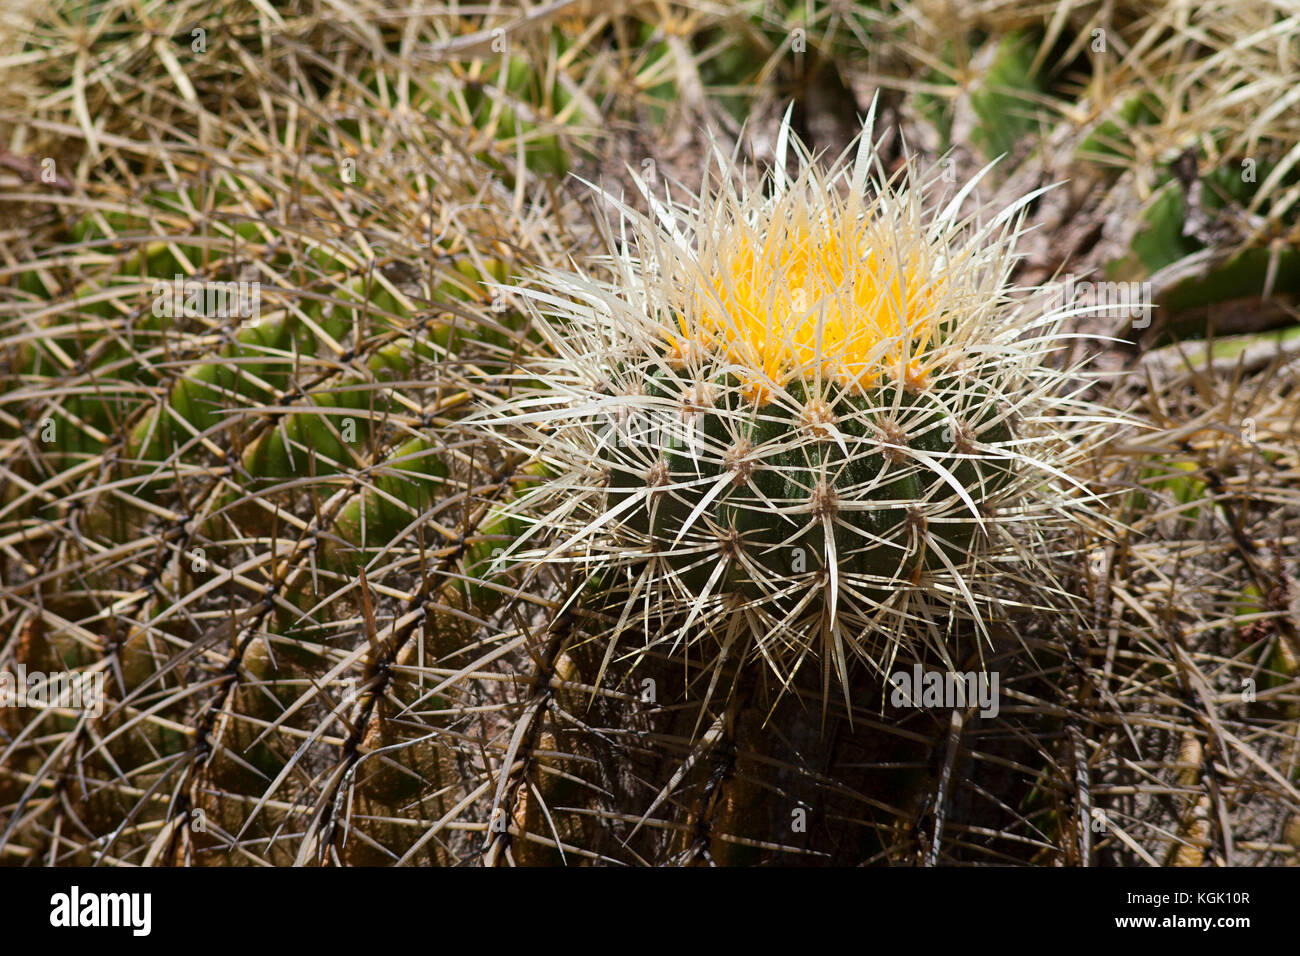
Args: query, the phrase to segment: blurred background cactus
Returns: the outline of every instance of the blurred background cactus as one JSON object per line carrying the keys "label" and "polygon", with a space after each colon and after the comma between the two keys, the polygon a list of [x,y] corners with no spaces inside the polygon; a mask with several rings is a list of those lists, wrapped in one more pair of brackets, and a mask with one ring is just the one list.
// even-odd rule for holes
{"label": "blurred background cactus", "polygon": [[[103,676],[102,714],[68,707],[0,707],[0,860],[8,864],[803,864],[830,863],[1244,864],[1293,862],[1300,851],[1300,641],[1295,613],[1300,474],[1296,401],[1296,12],[1278,2],[877,4],[562,2],[535,7],[412,9],[397,3],[3,1],[0,14],[0,670]],[[970,198],[998,206],[1065,179],[1026,207],[1028,231],[1012,283],[1028,289],[1058,278],[1146,282],[1155,321],[1080,310],[1066,328],[1127,340],[1070,346],[1050,361],[1064,371],[1088,354],[1106,376],[1080,395],[1139,422],[1079,462],[1079,476],[1110,503],[1110,527],[1078,526],[1049,569],[1074,614],[1045,614],[1012,599],[954,640],[954,661],[1001,675],[999,709],[891,706],[880,674],[849,667],[847,695],[810,666],[777,695],[763,668],[688,668],[652,634],[606,661],[616,614],[585,600],[583,567],[557,561],[531,576],[499,560],[526,531],[512,502],[549,477],[546,467],[465,421],[525,385],[514,374],[556,354],[519,297],[545,269],[599,269],[615,213],[581,179],[643,209],[633,178],[699,188],[709,136],[754,168],[777,160],[779,119],[793,99],[795,132],[815,151],[844,149],[878,94],[882,167],[944,163],[956,187],[1006,153]]]}

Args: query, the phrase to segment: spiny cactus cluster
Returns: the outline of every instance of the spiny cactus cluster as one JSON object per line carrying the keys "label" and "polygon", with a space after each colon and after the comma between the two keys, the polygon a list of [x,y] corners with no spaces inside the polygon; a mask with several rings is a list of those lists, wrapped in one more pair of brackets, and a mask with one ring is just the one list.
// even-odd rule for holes
{"label": "spiny cactus cluster", "polygon": [[[538,459],[552,477],[519,498],[516,512],[534,524],[533,547],[516,555],[536,563],[572,561],[622,602],[610,654],[623,628],[634,625],[669,646],[715,633],[722,653],[766,659],[785,681],[807,660],[820,660],[847,685],[846,656],[850,651],[883,671],[902,645],[927,645],[951,665],[944,635],[956,617],[982,627],[993,592],[985,579],[1000,556],[1013,555],[1022,574],[1039,575],[1051,529],[1089,513],[1090,495],[1068,470],[1106,421],[1075,400],[1073,378],[1051,363],[1064,310],[1033,314],[1009,296],[1008,281],[1026,198],[995,215],[962,211],[970,189],[943,196],[938,175],[886,176],[874,152],[870,119],[857,147],[822,175],[785,123],[768,195],[736,184],[737,174],[723,159],[716,185],[685,206],[646,192],[654,217],[621,207],[633,241],[612,251],[610,280],[553,271],[541,277],[542,290],[519,287],[555,353],[522,373],[535,381],[491,413],[492,426]],[[783,167],[792,146],[803,170],[791,180]]]}
{"label": "spiny cactus cluster", "polygon": [[[0,865],[1280,864],[1300,858],[1300,644],[1296,629],[1300,390],[1293,370],[1267,367],[1298,331],[1150,350],[1067,333],[1107,331],[1086,310],[1038,309],[1019,295],[1063,270],[1081,280],[1152,278],[1155,320],[1210,338],[1203,306],[1237,300],[1236,317],[1258,324],[1266,276],[1285,324],[1295,288],[1294,15],[1284,0],[1178,0],[1140,9],[1130,2],[809,4],[794,0],[518,4],[206,0],[1,0],[0,95],[0,673],[0,810]],[[889,678],[942,676],[950,662],[998,691],[989,708],[893,700]],[[700,175],[706,129],[773,173],[759,186],[727,159],[699,199],[672,203],[657,184]],[[855,136],[877,88],[885,137],[836,163],[801,153],[792,133],[831,158]],[[241,281],[261,284],[251,316],[188,296]],[[650,212],[600,234],[609,212],[567,169]],[[92,707],[38,690],[9,694],[20,674],[93,689]],[[1095,442],[1114,415],[1084,402],[1127,409],[1146,426]],[[1095,356],[1114,378],[1079,374],[1072,343]],[[796,101],[779,161],[781,111]],[[1250,269],[1219,259],[1244,244]]]}

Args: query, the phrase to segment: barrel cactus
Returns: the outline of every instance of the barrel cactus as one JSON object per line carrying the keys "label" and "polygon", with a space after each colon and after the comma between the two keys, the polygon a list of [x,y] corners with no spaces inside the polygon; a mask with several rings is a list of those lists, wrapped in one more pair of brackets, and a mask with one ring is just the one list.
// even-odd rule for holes
{"label": "barrel cactus", "polygon": [[[993,215],[972,200],[978,180],[957,191],[909,161],[891,178],[880,163],[869,119],[856,147],[823,173],[785,123],[779,135],[776,164],[760,187],[747,186],[725,158],[696,200],[684,205],[641,184],[649,215],[620,203],[624,240],[612,242],[605,275],[552,270],[514,291],[555,353],[524,368],[518,389],[485,416],[493,430],[535,457],[546,475],[512,506],[532,528],[501,561],[575,564],[585,572],[596,601],[617,614],[605,660],[633,629],[667,649],[714,640],[700,650],[716,659],[764,659],[785,683],[807,661],[817,661],[847,686],[847,666],[857,656],[882,674],[899,653],[931,651],[950,665],[946,634],[961,620],[981,631],[1007,580],[1050,580],[1050,542],[1065,527],[1092,514],[1096,501],[1071,471],[1106,421],[1079,398],[1080,376],[1056,360],[1066,308],[1031,308],[1008,287],[1028,196]],[[785,171],[792,152],[800,172]]]}

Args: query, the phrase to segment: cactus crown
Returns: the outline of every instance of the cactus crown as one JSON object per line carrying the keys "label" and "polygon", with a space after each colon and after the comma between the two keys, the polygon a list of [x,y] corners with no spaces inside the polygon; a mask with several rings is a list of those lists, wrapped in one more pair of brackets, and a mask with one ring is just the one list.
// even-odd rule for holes
{"label": "cactus crown", "polygon": [[[909,160],[890,178],[879,163],[869,120],[858,144],[824,173],[783,123],[768,191],[747,188],[724,158],[713,184],[685,205],[641,187],[653,214],[641,215],[620,203],[624,231],[607,262],[613,277],[549,271],[537,288],[518,288],[555,355],[522,372],[531,381],[486,417],[495,431],[539,460],[548,476],[514,504],[533,529],[507,557],[534,566],[567,561],[586,569],[612,618],[607,661],[630,630],[642,635],[631,651],[714,642],[713,660],[763,657],[785,684],[806,661],[818,660],[847,686],[848,661],[856,655],[883,673],[898,651],[929,648],[950,665],[950,634],[967,621],[981,634],[1004,579],[1050,581],[1047,540],[1061,525],[1089,515],[1089,493],[1070,473],[1101,422],[1064,383],[1082,381],[1050,364],[1064,312],[1032,315],[1008,294],[1023,210],[1035,193],[990,218],[970,200],[975,184],[940,198],[938,176],[922,176]],[[792,180],[784,170],[791,147],[802,171]]]}
{"label": "cactus crown", "polygon": [[670,335],[670,353],[681,356],[691,342],[724,354],[741,368],[755,371],[745,376],[760,399],[769,395],[761,379],[787,381],[819,370],[839,383],[868,387],[889,371],[920,376],[918,356],[927,346],[933,300],[942,277],[927,261],[928,248],[894,249],[889,211],[905,216],[915,209],[863,209],[860,195],[841,202],[832,194],[814,206],[809,197],[787,189],[760,223],[748,221],[739,210],[723,208],[724,226],[701,238],[695,259],[678,278],[685,284],[695,279],[688,270],[699,269],[700,276],[677,321],[679,334]]}

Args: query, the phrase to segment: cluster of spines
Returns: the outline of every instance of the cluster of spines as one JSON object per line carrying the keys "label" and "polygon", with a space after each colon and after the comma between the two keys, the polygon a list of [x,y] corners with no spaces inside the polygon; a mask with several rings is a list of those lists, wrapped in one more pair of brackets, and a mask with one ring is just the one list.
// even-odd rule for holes
{"label": "cluster of spines", "polygon": [[[674,616],[699,629],[719,613],[756,615],[763,638],[806,645],[817,632],[839,623],[857,641],[877,627],[904,629],[934,589],[931,578],[974,577],[1003,505],[1014,507],[1020,486],[1014,404],[999,399],[997,376],[981,381],[956,369],[936,374],[926,384],[884,382],[867,388],[847,387],[828,378],[788,382],[759,403],[735,372],[722,363],[686,367],[661,355],[615,368],[560,427],[573,439],[570,478],[585,490],[539,523],[566,530],[583,525],[582,546],[551,551],[551,556],[585,563],[603,586],[622,594],[626,613],[639,603],[658,618]],[[554,486],[536,489],[544,498],[554,494]]]}

